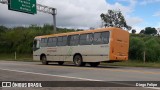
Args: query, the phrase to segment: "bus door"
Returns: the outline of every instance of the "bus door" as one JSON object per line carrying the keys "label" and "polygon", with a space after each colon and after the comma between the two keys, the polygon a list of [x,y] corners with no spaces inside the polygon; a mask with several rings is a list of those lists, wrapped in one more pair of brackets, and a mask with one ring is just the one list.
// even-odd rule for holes
{"label": "bus door", "polygon": [[40,40],[36,39],[33,41],[33,52],[38,51],[36,50],[40,49]]}
{"label": "bus door", "polygon": [[38,39],[34,39],[33,44],[33,60],[39,60],[40,50],[39,52],[40,48],[40,40]]}

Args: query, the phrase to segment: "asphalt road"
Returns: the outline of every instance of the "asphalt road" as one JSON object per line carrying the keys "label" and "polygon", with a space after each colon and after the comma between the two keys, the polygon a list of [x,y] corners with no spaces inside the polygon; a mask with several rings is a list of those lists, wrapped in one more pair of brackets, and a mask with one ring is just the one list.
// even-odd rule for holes
{"label": "asphalt road", "polygon": [[[39,62],[25,62],[7,61],[0,61],[0,81],[66,81],[67,84],[67,81],[113,81],[111,82],[118,81],[160,81],[160,69],[156,68],[143,68],[133,67],[129,67],[105,66],[100,66],[95,68],[87,66],[85,67],[77,67],[71,64],[69,65],[66,64],[62,66],[56,65],[58,64],[43,65]],[[57,87],[53,89],[56,90],[102,90],[125,90],[123,89],[132,90],[151,90],[155,89],[160,90],[160,88],[149,88],[133,87],[135,88],[127,87],[128,88],[122,87],[77,87],[71,88],[73,87]],[[30,88],[30,90],[51,90],[54,88]],[[22,88],[0,88],[0,90],[21,90]],[[28,88],[24,88],[22,89],[24,90],[28,90]],[[126,84],[127,86],[127,83],[123,83]]]}

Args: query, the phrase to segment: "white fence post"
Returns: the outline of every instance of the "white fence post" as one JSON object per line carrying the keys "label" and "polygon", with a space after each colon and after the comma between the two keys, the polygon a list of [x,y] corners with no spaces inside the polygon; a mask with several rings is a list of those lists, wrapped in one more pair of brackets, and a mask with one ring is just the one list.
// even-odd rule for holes
{"label": "white fence post", "polygon": [[15,51],[15,60],[17,60],[17,56]]}
{"label": "white fence post", "polygon": [[143,60],[145,64],[146,61],[146,52],[144,50],[144,55]]}

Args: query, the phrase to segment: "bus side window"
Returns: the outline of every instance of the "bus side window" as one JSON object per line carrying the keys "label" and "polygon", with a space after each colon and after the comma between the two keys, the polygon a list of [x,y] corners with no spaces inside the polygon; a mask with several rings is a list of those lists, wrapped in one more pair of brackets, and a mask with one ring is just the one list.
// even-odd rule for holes
{"label": "bus side window", "polygon": [[67,41],[67,45],[70,46],[70,44],[71,36],[68,36]]}
{"label": "bus side window", "polygon": [[93,42],[94,45],[101,44],[102,44],[102,42],[101,33],[97,32],[99,33],[94,33],[94,37]]}
{"label": "bus side window", "polygon": [[50,37],[52,38],[48,38],[48,47],[55,47],[57,42],[57,38],[55,37]]}
{"label": "bus side window", "polygon": [[36,48],[40,48],[40,42],[41,41],[37,40]]}
{"label": "bus side window", "polygon": [[58,38],[57,42],[57,46],[61,46],[63,41],[63,37],[58,37],[57,40]]}
{"label": "bus side window", "polygon": [[103,44],[108,44],[109,42],[110,32],[108,31],[106,32],[102,32],[102,40]]}
{"label": "bus side window", "polygon": [[93,40],[93,34],[81,34],[80,37],[80,45],[91,45]]}
{"label": "bus side window", "polygon": [[64,37],[58,37],[57,47],[58,46],[66,46],[67,44],[67,36],[62,36]]}
{"label": "bus side window", "polygon": [[69,37],[65,36],[64,35],[63,40],[62,46],[66,46],[67,44],[67,40],[68,38]]}
{"label": "bus side window", "polygon": [[41,41],[40,46],[43,47],[47,47],[47,43],[48,39],[46,38],[42,38]]}
{"label": "bus side window", "polygon": [[70,36],[70,46],[77,46],[79,43],[79,35],[74,35]]}

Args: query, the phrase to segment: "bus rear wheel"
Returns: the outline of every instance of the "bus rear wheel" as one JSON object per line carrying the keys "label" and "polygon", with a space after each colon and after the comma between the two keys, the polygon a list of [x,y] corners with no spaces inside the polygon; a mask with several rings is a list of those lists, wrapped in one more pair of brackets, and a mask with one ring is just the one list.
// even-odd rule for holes
{"label": "bus rear wheel", "polygon": [[73,57],[75,58],[73,60],[75,65],[78,66],[85,66],[86,63],[84,63],[81,55],[77,55]]}
{"label": "bus rear wheel", "polygon": [[59,61],[58,63],[59,65],[63,65],[65,63],[63,61]]}
{"label": "bus rear wheel", "polygon": [[91,67],[96,67],[101,63],[99,62],[91,62],[93,63],[89,63]]}
{"label": "bus rear wheel", "polygon": [[41,60],[43,65],[48,65],[48,60],[47,62],[46,56],[42,56],[42,59]]}

